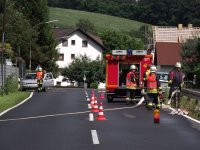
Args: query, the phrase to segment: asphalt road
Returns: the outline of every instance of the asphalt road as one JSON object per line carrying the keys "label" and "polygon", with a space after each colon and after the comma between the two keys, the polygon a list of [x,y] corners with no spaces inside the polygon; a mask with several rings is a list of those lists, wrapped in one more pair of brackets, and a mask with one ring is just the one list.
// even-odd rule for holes
{"label": "asphalt road", "polygon": [[[199,150],[200,142],[200,124],[193,122],[182,116],[174,115],[175,116],[168,115],[168,110],[164,108],[161,112],[161,117],[160,124],[153,124],[153,112],[147,109],[142,105],[135,108],[133,104],[127,106],[124,102],[118,101],[112,103],[108,103],[104,100],[100,100],[103,102],[104,114],[107,120],[105,121],[99,121],[95,119],[98,113],[91,113],[88,107],[89,102],[87,100],[86,95],[91,96],[91,90],[77,89],[51,89],[47,92],[41,93],[34,93],[32,98],[27,101],[23,104],[0,117],[0,150],[111,150],[109,149],[118,150],[180,150]],[[94,121],[90,121],[89,113],[94,115]],[[98,91],[94,91],[97,98],[99,95]]]}

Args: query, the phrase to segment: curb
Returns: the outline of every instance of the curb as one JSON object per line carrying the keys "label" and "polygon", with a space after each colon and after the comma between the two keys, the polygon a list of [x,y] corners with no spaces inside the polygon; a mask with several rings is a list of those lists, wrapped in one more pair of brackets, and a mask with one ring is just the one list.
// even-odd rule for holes
{"label": "curb", "polygon": [[31,92],[30,96],[21,102],[14,106],[10,108],[9,108],[6,110],[0,113],[0,116],[4,115],[4,114],[13,109],[21,105],[31,98],[33,96],[33,92]]}

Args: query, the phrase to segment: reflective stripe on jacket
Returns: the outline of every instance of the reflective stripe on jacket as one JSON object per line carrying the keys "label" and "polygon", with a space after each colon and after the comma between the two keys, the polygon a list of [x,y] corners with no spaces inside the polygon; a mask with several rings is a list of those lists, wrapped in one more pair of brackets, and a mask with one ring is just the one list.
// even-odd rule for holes
{"label": "reflective stripe on jacket", "polygon": [[134,73],[130,71],[130,73],[129,71],[126,77],[126,87],[129,89],[136,89],[137,86],[136,81],[136,77]]}

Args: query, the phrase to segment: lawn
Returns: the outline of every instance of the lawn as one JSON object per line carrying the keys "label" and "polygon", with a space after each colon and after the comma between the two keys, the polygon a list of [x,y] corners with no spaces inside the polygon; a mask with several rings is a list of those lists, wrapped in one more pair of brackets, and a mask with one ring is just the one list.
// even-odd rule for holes
{"label": "lawn", "polygon": [[53,23],[57,26],[62,27],[75,27],[77,22],[82,18],[85,19],[89,19],[95,26],[98,32],[100,31],[108,30],[123,31],[128,32],[131,30],[137,30],[145,23],[143,23],[136,21],[122,18],[113,16],[106,15],[104,14],[94,13],[83,11],[73,10],[69,9],[55,8],[49,7],[50,16],[49,14],[50,20],[58,20],[60,21]]}
{"label": "lawn", "polygon": [[16,92],[7,94],[9,95],[0,96],[0,112],[2,112],[7,109],[14,106],[22,101],[28,97],[29,97],[30,93],[31,92],[23,92],[20,91]]}

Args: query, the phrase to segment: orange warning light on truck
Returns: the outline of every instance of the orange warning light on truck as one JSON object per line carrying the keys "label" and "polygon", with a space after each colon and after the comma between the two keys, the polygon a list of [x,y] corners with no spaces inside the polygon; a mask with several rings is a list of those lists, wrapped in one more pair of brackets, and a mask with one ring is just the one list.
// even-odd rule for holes
{"label": "orange warning light on truck", "polygon": [[133,64],[137,66],[137,79],[138,77],[137,84],[138,86],[136,90],[136,98],[141,98],[141,92],[143,77],[143,75],[147,68],[147,66],[152,64],[153,60],[152,61],[153,57],[152,54],[148,54],[146,50],[112,50],[112,54],[106,54],[106,93],[108,102],[112,102],[114,98],[125,98],[126,96],[126,75],[128,72],[131,65]]}

